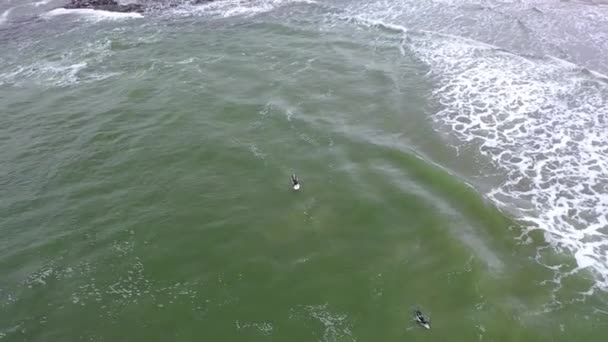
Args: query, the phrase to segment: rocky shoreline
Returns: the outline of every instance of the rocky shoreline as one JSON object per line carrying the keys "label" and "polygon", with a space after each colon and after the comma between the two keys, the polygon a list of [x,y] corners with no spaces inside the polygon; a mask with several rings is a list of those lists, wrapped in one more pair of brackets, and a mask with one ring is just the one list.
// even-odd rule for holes
{"label": "rocky shoreline", "polygon": [[127,4],[120,4],[116,1],[112,0],[72,0],[63,8],[70,9],[93,9],[110,11],[119,12],[143,12],[144,10],[143,6],[137,3]]}
{"label": "rocky shoreline", "polygon": [[134,12],[141,13],[148,7],[154,7],[154,5],[165,5],[161,7],[172,7],[181,3],[200,4],[215,1],[213,0],[203,0],[181,1],[173,1],[169,0],[165,1],[142,1],[130,3],[120,3],[115,0],[71,0],[68,4],[62,7],[69,9],[89,9],[102,10],[116,12]]}

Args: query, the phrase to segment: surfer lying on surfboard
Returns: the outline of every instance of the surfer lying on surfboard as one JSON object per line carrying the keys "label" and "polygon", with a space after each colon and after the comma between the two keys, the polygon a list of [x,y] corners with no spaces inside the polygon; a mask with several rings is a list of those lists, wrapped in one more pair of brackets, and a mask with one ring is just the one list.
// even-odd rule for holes
{"label": "surfer lying on surfboard", "polygon": [[296,191],[300,189],[300,184],[298,179],[296,175],[294,174],[292,174],[291,178],[292,182],[292,186],[293,190],[297,190]]}
{"label": "surfer lying on surfboard", "polygon": [[430,329],[430,322],[422,313],[419,309],[416,309],[414,313],[415,321],[422,326],[427,329]]}

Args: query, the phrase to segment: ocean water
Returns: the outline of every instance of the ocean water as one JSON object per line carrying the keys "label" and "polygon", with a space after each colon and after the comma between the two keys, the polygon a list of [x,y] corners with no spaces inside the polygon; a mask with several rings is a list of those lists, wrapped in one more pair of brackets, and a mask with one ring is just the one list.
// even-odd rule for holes
{"label": "ocean water", "polygon": [[[160,0],[141,15],[57,9],[64,1],[2,0],[0,10],[0,341],[604,341],[608,332],[608,26],[608,6],[601,1],[377,0],[226,0],[197,6],[184,1],[170,8]],[[430,316],[432,329],[422,329],[412,320],[415,307]],[[290,187],[290,174],[297,173],[303,187],[296,193]]]}

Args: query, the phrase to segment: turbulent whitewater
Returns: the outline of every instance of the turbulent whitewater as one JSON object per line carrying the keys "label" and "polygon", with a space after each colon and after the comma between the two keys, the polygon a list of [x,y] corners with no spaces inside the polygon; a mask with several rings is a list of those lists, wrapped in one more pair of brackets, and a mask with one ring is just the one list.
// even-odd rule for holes
{"label": "turbulent whitewater", "polygon": [[[402,49],[411,51],[426,64],[438,85],[432,94],[443,107],[431,116],[438,129],[455,138],[455,147],[473,146],[504,171],[500,184],[486,193],[495,203],[530,225],[528,229],[541,229],[556,247],[574,254],[578,263],[578,268],[563,271],[573,273],[580,269],[591,268],[598,276],[598,287],[608,288],[608,112],[608,77],[599,72],[593,72],[576,62],[601,69],[599,51],[608,51],[603,40],[605,30],[594,31],[608,12],[608,8],[580,4],[556,5],[552,2],[506,3],[481,2],[468,4],[457,1],[380,1],[361,7],[353,6],[347,10],[348,15],[365,25],[383,25],[397,29],[403,36]],[[454,34],[471,30],[451,23],[447,29],[434,20],[425,27],[414,17],[425,11],[433,17],[445,17],[457,11],[468,12],[491,12],[493,18],[508,18],[491,24],[488,18],[483,21],[482,31],[474,35],[486,42],[468,39]],[[556,33],[537,31],[538,22],[552,22],[563,28],[571,28],[580,31],[582,37],[563,36],[552,42],[548,51],[537,52],[531,48],[539,38],[543,44]],[[601,45],[591,47],[585,56],[575,48],[586,37]],[[509,28],[497,37],[499,27]],[[570,19],[559,19],[568,10]],[[558,58],[552,53],[558,53],[571,61]],[[521,42],[517,39],[523,32],[526,38]],[[514,41],[501,44],[507,37]],[[547,265],[559,269],[562,265]]]}

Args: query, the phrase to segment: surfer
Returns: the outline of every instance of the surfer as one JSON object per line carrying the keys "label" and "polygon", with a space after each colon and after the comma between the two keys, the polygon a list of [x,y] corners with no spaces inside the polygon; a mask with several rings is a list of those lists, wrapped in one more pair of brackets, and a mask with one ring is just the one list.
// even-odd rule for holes
{"label": "surfer", "polygon": [[430,329],[430,321],[424,316],[420,310],[416,309],[414,313],[415,319],[416,322],[424,327],[424,328],[429,329]]}
{"label": "surfer", "polygon": [[300,189],[300,184],[298,179],[296,175],[294,174],[292,174],[291,179],[292,182],[292,186],[293,190],[297,190],[296,191]]}

